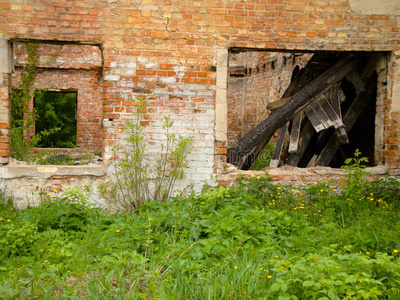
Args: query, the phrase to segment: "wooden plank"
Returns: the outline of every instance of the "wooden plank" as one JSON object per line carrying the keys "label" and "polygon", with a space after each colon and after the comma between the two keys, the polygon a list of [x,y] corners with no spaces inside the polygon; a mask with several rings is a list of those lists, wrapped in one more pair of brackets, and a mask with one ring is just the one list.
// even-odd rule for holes
{"label": "wooden plank", "polygon": [[300,133],[302,117],[302,112],[299,112],[294,116],[292,124],[292,128],[290,138],[289,148],[288,152],[291,153],[295,153],[298,149],[298,145]]}
{"label": "wooden plank", "polygon": [[316,132],[319,132],[327,128],[321,123],[321,122],[317,116],[316,112],[315,111],[311,105],[310,105],[306,107],[305,106],[304,111],[314,128]]}
{"label": "wooden plank", "polygon": [[277,142],[275,146],[274,152],[272,158],[271,157],[270,167],[275,167],[275,168],[279,166],[281,154],[286,138],[287,133],[289,125],[289,122],[288,122],[281,128],[278,134],[278,137]]}
{"label": "wooden plank", "polygon": [[349,143],[349,141],[342,119],[342,115],[340,103],[346,100],[346,98],[343,91],[342,90],[339,86],[340,85],[335,85],[329,92],[329,103],[331,104],[332,108],[336,114],[337,114],[340,121],[339,126],[337,127],[335,126],[336,130],[335,133],[340,142],[340,143],[345,144]]}
{"label": "wooden plank", "polygon": [[321,99],[321,97],[318,97],[318,99],[312,103],[311,102],[311,106],[315,113],[317,117],[324,126],[326,129],[332,126],[333,126],[333,124],[329,117],[326,113],[322,107],[320,103]]}
{"label": "wooden plank", "polygon": [[341,144],[348,144],[349,142],[349,141],[346,130],[344,126],[343,124],[343,126],[336,129],[335,132],[336,135],[338,139]]}
{"label": "wooden plank", "polygon": [[326,95],[323,95],[320,100],[319,103],[320,104],[322,108],[328,116],[331,121],[333,126],[336,128],[338,128],[344,126],[340,116],[337,114],[335,110],[330,103],[327,98]]}
{"label": "wooden plank", "polygon": [[[347,112],[343,119],[343,124],[344,122],[346,132],[348,133],[354,125],[361,113],[364,109],[369,101],[372,101],[373,97],[374,84],[373,80],[370,80],[369,84],[366,84],[367,90],[357,95]],[[336,135],[332,135],[330,139],[321,152],[317,160],[316,164],[320,166],[327,166],[330,162],[334,156],[340,145],[340,142]]]}
{"label": "wooden plank", "polygon": [[232,147],[228,149],[227,159],[229,163],[233,164],[240,168],[245,170],[249,169],[260,153],[265,147],[274,133],[291,119],[295,113],[301,110],[316,96],[328,90],[337,83],[358,64],[359,60],[354,55],[350,54],[342,57],[337,63],[295,94],[292,99],[280,108],[272,112],[268,117],[249,132]]}
{"label": "wooden plank", "polygon": [[309,120],[307,120],[301,130],[298,146],[298,150],[294,153],[290,153],[288,158],[285,163],[292,166],[297,166],[302,158],[312,138],[315,133],[315,130],[313,126]]}
{"label": "wooden plank", "polygon": [[347,74],[345,78],[353,85],[356,90],[357,94],[361,93],[361,92],[365,91],[365,85],[362,81],[356,69],[354,69],[349,73]]}

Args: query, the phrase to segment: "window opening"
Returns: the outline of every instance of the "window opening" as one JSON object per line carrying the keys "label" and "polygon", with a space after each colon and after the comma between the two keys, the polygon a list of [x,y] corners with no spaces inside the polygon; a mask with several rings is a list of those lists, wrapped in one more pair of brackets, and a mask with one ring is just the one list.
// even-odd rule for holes
{"label": "window opening", "polygon": [[[235,49],[228,55],[228,92],[227,96],[228,118],[227,123],[228,161],[243,169],[250,169],[257,157],[265,160],[263,167],[289,165],[300,167],[327,166],[338,168],[344,164],[345,159],[353,156],[356,149],[362,152],[362,156],[368,157],[370,166],[375,165],[376,147],[375,129],[376,125],[375,117],[377,113],[378,81],[377,61],[382,53],[362,53],[322,52],[306,53],[249,51],[248,49]],[[326,84],[329,80],[319,82],[319,86],[316,92],[311,92],[302,106],[290,112],[290,119],[269,133],[268,140],[257,143],[250,144],[257,140],[261,132],[267,132],[260,129],[271,114],[283,117],[286,113],[282,107],[298,93],[303,93],[305,89],[310,89],[310,85],[328,71],[337,76],[335,84]],[[256,68],[270,62],[272,68],[244,77],[237,77],[238,70]],[[265,145],[269,153],[265,154],[262,150]],[[345,67],[349,70],[338,76]],[[338,139],[339,143],[332,143],[332,139]],[[340,61],[344,64],[336,70]]]}
{"label": "window opening", "polygon": [[34,108],[36,116],[35,123],[35,133],[45,133],[37,145],[40,148],[76,148],[77,128],[76,112],[77,108],[77,92],[51,92],[36,92],[34,99]]}

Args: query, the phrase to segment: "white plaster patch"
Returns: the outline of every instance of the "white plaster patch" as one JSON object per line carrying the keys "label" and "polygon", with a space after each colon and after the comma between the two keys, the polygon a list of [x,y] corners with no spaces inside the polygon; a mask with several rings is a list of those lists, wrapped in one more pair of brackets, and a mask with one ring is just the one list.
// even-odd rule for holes
{"label": "white plaster patch", "polygon": [[398,0],[367,0],[369,1],[361,0],[349,0],[349,4],[351,9],[355,12],[363,14],[379,14],[400,15],[400,6]]}
{"label": "white plaster patch", "polygon": [[395,81],[393,87],[392,102],[392,106],[391,108],[392,112],[400,112],[400,83],[396,82]]}
{"label": "white plaster patch", "polygon": [[87,55],[83,57],[83,59],[85,62],[89,61],[93,59],[92,56],[93,55]]}
{"label": "white plaster patch", "polygon": [[159,64],[155,63],[149,63],[144,66],[147,68],[152,68],[157,66]]}
{"label": "white plaster patch", "polygon": [[164,83],[176,83],[177,81],[178,80],[174,77],[169,77],[165,78],[161,78],[160,81]]}
{"label": "white plaster patch", "polygon": [[119,81],[121,77],[120,75],[107,75],[105,79],[108,81]]}
{"label": "white plaster patch", "polygon": [[174,66],[173,69],[177,74],[177,76],[182,77],[185,75],[184,68],[184,66]]}

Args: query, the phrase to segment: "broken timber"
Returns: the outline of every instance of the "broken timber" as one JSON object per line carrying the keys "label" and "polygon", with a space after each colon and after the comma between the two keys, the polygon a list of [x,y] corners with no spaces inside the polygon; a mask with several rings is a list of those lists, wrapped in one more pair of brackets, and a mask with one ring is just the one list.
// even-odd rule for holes
{"label": "broken timber", "polygon": [[[346,132],[349,132],[364,109],[369,101],[371,101],[373,95],[373,83],[371,82],[368,86],[367,90],[362,92],[358,95],[345,115],[343,119],[344,124]],[[323,166],[327,166],[330,162],[341,144],[339,139],[336,135],[332,135],[322,151],[319,155],[316,161],[316,165]]]}
{"label": "broken timber", "polygon": [[322,74],[291,96],[287,102],[277,109],[272,112],[269,117],[260,123],[259,125],[249,132],[232,147],[228,149],[228,162],[233,164],[240,168],[245,170],[250,168],[253,163],[275,132],[289,122],[295,114],[300,112],[308,105],[317,99],[318,96],[328,91],[353,70],[360,60],[351,54],[343,57],[336,63]]}

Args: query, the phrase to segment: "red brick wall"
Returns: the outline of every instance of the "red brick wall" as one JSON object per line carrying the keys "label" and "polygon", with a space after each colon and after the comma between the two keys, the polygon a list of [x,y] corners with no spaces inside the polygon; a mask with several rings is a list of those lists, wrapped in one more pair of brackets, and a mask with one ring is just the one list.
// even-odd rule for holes
{"label": "red brick wall", "polygon": [[0,121],[0,163],[8,163],[9,147],[10,142],[9,137],[9,119],[8,115],[4,116],[4,110],[8,111],[7,110],[9,106],[9,88],[8,77],[5,73],[0,79],[1,82],[0,87],[0,106],[1,106],[0,110],[2,111],[3,117]]}
{"label": "red brick wall", "polygon": [[[199,156],[193,159],[198,165],[190,176],[202,178],[212,172],[214,148],[213,140],[215,116],[215,89],[216,85],[215,64],[217,47],[241,47],[271,50],[300,50],[371,51],[395,51],[400,49],[400,38],[398,16],[389,14],[367,15],[353,12],[347,1],[316,0],[272,0],[262,1],[250,0],[226,1],[204,0],[200,1],[156,0],[135,1],[127,0],[81,0],[71,1],[3,0],[0,4],[0,35],[10,39],[29,39],[101,43],[104,56],[104,94],[103,119],[113,119],[103,129],[103,146],[105,158],[109,158],[109,145],[117,143],[124,121],[129,117],[130,101],[142,95],[148,106],[148,120],[153,134],[158,135],[160,120],[164,114],[171,114],[177,125],[177,132],[192,134],[196,141],[195,146]],[[393,148],[384,153],[390,161],[392,167],[398,167],[400,151]],[[391,113],[391,106],[390,99],[384,109],[392,123],[400,122],[398,115]],[[391,80],[399,80],[397,67],[393,67]],[[390,124],[385,130],[399,132],[395,124]]]}
{"label": "red brick wall", "polygon": [[[102,148],[102,130],[103,108],[103,80],[99,72],[101,65],[101,52],[99,47],[84,45],[62,45],[40,44],[38,47],[37,54],[39,58],[37,73],[32,86],[32,90],[40,90],[45,89],[59,91],[70,91],[77,92],[77,112],[76,116],[77,124],[77,147],[82,151],[100,151]],[[26,44],[20,43],[14,44],[14,58],[16,70],[12,76],[11,86],[16,88],[20,79],[21,69],[25,64],[27,59]],[[34,105],[32,100],[31,107]]]}

